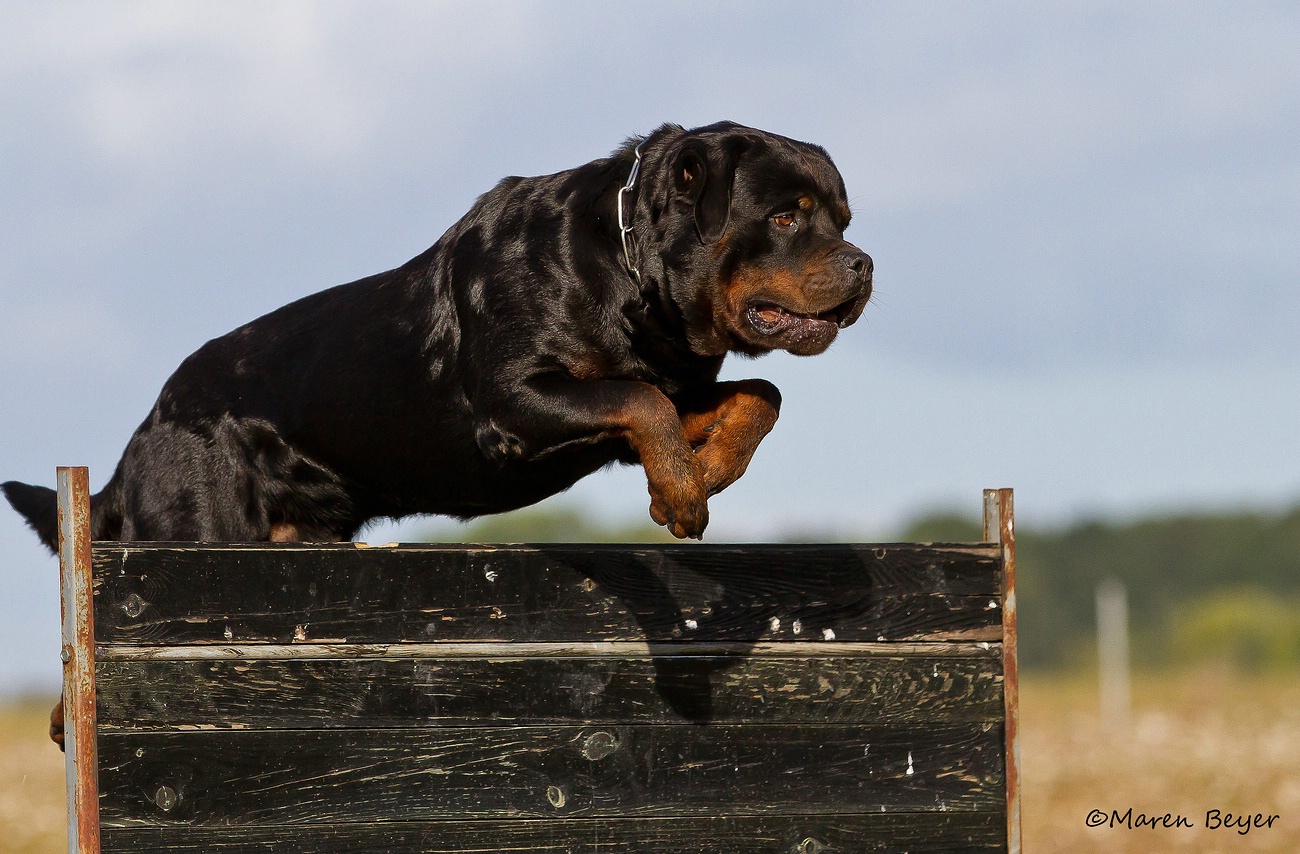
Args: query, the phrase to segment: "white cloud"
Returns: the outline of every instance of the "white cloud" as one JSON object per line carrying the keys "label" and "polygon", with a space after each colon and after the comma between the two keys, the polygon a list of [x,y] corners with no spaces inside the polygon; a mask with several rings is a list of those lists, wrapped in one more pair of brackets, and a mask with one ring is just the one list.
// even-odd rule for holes
{"label": "white cloud", "polygon": [[874,103],[862,136],[871,166],[861,175],[873,194],[873,206],[889,210],[943,204],[1066,177],[1126,168],[1155,152],[1210,143],[1242,144],[1256,133],[1281,132],[1283,123],[1292,123],[1300,105],[1300,67],[1294,60],[1300,25],[1294,14],[1251,14],[1238,7],[1093,4],[1041,7],[1035,12],[981,9],[981,14],[962,16],[959,27],[932,27],[938,15],[907,20],[906,48],[926,51],[920,58],[883,44],[885,55],[866,65],[853,82],[870,91],[872,75],[884,64],[922,70],[915,80],[894,71],[893,86]]}
{"label": "white cloud", "polygon": [[[215,3],[136,2],[38,5],[5,11],[3,74],[11,81],[36,79],[60,94],[60,105],[74,116],[92,155],[131,172],[165,168],[174,160],[203,152],[270,147],[290,161],[302,157],[321,164],[364,157],[382,144],[386,125],[402,110],[438,111],[476,96],[460,87],[479,69],[507,66],[530,32],[530,7],[429,4]],[[415,92],[432,97],[413,102]]]}

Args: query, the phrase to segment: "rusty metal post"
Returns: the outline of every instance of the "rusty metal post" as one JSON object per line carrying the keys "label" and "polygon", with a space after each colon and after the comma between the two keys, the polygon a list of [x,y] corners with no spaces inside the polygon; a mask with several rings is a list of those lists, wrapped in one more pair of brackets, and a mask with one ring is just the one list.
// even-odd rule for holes
{"label": "rusty metal post", "polygon": [[63,682],[62,702],[64,711],[68,836],[69,854],[99,854],[100,838],[96,743],[96,709],[89,486],[87,469],[83,467],[59,467],[57,471],[59,554],[61,589]]}
{"label": "rusty metal post", "polygon": [[1018,728],[1018,690],[1017,617],[1015,585],[1015,550],[1013,489],[984,490],[983,534],[985,542],[998,542],[1002,549],[1003,571],[1002,599],[1004,699],[1006,719],[1006,783],[1008,850],[1011,854],[1021,854],[1020,787],[1021,756]]}

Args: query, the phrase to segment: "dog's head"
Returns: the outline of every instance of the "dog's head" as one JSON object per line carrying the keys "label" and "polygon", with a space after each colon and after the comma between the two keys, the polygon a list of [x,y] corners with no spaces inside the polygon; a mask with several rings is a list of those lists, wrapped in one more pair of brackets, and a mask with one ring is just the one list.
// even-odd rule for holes
{"label": "dog's head", "polygon": [[826,351],[840,330],[856,322],[872,292],[872,258],[842,237],[851,217],[843,180],[827,153],[820,147],[729,123],[722,123],[670,136],[656,165],[654,218],[670,298],[682,314],[694,350],[716,356],[729,350],[754,355],[780,348],[803,356]]}

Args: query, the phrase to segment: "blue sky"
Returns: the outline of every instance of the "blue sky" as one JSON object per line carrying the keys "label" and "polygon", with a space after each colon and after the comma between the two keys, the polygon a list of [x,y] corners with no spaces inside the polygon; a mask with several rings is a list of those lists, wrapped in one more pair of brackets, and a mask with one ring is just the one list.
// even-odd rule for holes
{"label": "blue sky", "polygon": [[[598,157],[667,120],[694,126],[726,118],[825,145],[843,172],[856,215],[848,236],[876,259],[876,299],[827,355],[730,362],[728,376],[767,376],[784,392],[783,416],[743,480],[713,500],[710,539],[757,539],[792,530],[884,534],[927,507],[977,508],[983,486],[1015,486],[1021,522],[1046,526],[1078,518],[1236,505],[1278,507],[1300,499],[1300,238],[1300,10],[1288,3],[491,3],[51,3],[0,3],[0,478],[52,484],[55,464],[87,464],[101,485],[170,371],[201,343],[303,294],[393,267],[425,249],[502,175],[551,173]],[[0,508],[0,692],[54,684],[58,620],[56,567],[8,508]],[[597,475],[559,499],[616,521],[645,517],[644,477],[630,469]],[[450,524],[426,521],[369,532],[375,542]]]}

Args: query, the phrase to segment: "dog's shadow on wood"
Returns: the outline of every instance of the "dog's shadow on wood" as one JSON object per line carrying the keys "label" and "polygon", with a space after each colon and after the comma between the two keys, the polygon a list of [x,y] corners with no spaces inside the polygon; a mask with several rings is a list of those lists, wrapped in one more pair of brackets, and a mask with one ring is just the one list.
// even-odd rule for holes
{"label": "dog's shadow on wood", "polygon": [[687,721],[706,724],[714,719],[717,675],[743,663],[758,642],[818,641],[833,637],[848,615],[873,610],[870,580],[862,573],[849,577],[844,560],[794,549],[780,552],[688,546],[639,550],[633,547],[617,551],[547,550],[547,557],[594,583],[600,592],[619,603],[609,616],[612,623],[632,621],[650,647],[656,689],[670,709]]}

